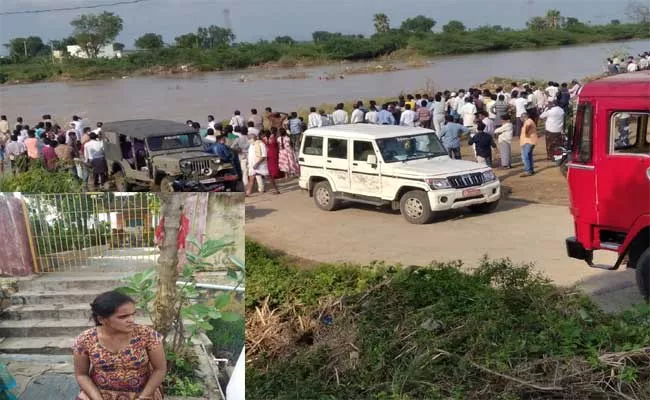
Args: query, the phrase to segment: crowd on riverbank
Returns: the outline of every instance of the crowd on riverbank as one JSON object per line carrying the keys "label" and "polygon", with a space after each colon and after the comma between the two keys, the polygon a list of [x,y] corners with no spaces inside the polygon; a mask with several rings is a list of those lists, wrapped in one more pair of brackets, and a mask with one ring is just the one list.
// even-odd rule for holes
{"label": "crowd on riverbank", "polygon": [[[332,114],[312,106],[304,117],[295,112],[277,112],[268,106],[263,115],[253,108],[246,117],[236,110],[228,121],[219,122],[210,114],[204,127],[197,121],[185,121],[203,137],[204,150],[236,164],[247,192],[251,195],[256,181],[259,190],[264,191],[267,180],[278,194],[275,180],[281,177],[292,177],[300,174],[296,155],[304,130],[331,125],[365,123],[429,128],[435,131],[452,158],[462,159],[461,141],[469,137],[468,143],[473,147],[473,155],[463,157],[492,166],[493,153],[498,156],[502,168],[512,168],[512,147],[514,138],[519,138],[525,177],[535,175],[533,152],[539,140],[537,125],[543,120],[547,157],[552,160],[552,151],[563,143],[563,133],[572,113],[571,105],[581,86],[576,79],[569,84],[550,81],[544,85],[514,82],[507,88],[500,86],[492,89],[462,88],[455,91],[447,90],[429,94],[410,94],[379,104],[371,99],[367,105],[362,101],[353,102],[351,112],[347,111],[344,103],[337,104]],[[0,119],[0,172],[4,172],[5,161],[14,175],[32,168],[44,168],[50,171],[68,169],[74,177],[89,185],[103,185],[108,180],[108,170],[104,155],[104,141],[101,121],[91,128],[85,119],[74,115],[68,124],[57,124],[49,114],[31,126],[18,116],[12,125],[4,114]],[[644,52],[635,70],[635,57],[629,57],[626,66],[610,73],[615,73],[647,69],[650,64],[650,52]],[[620,65],[621,59],[611,59],[612,64]]]}

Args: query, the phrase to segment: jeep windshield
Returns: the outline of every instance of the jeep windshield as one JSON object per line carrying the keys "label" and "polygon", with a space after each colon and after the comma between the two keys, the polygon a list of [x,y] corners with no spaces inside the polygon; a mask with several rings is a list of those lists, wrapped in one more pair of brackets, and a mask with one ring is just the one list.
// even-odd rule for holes
{"label": "jeep windshield", "polygon": [[447,155],[449,155],[438,138],[435,133],[424,133],[414,135],[394,137],[382,139],[378,139],[377,143],[383,158],[384,162],[388,163],[402,161],[402,162],[425,158],[430,158]]}
{"label": "jeep windshield", "polygon": [[189,148],[202,147],[202,140],[199,134],[194,132],[186,133],[173,135],[157,136],[146,138],[150,151],[162,151]]}

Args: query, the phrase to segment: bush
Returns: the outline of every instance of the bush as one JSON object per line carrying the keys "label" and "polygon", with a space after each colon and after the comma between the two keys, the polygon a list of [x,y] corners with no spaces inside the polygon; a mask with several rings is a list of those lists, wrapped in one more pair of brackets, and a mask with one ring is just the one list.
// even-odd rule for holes
{"label": "bush", "polygon": [[23,173],[19,173],[14,176],[10,173],[6,173],[0,180],[0,191],[5,192],[44,193],[77,193],[82,191],[82,184],[72,175],[70,171],[61,171],[51,172],[43,168],[41,162],[32,162],[28,171]]}
{"label": "bush", "polygon": [[[323,398],[404,399],[490,399],[551,398],[614,398],[618,392],[641,398],[650,397],[650,350],[650,307],[642,306],[617,315],[604,314],[589,298],[572,288],[557,288],[527,265],[514,265],[509,260],[485,261],[473,274],[462,272],[460,263],[435,264],[426,267],[396,268],[370,268],[353,265],[332,265],[301,269],[285,257],[248,241],[249,287],[255,288],[251,296],[247,292],[247,349],[250,353],[247,374],[247,399]],[[267,311],[260,305],[267,293],[273,307]],[[367,282],[361,290],[351,276],[357,276]]]}

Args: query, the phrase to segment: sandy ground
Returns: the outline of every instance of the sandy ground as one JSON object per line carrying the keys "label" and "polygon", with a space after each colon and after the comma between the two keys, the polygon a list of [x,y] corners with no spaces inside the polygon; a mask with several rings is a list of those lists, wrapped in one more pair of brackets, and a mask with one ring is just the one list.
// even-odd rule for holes
{"label": "sandy ground", "polygon": [[[418,226],[407,223],[398,212],[361,205],[351,205],[334,212],[325,212],[316,208],[311,198],[297,187],[297,181],[286,181],[281,184],[282,195],[258,194],[246,200],[246,235],[263,244],[303,259],[321,262],[339,262],[368,263],[376,260],[407,265],[423,265],[435,261],[461,260],[469,267],[476,266],[483,255],[493,258],[509,258],[518,263],[533,263],[537,269],[559,285],[572,285],[577,283],[607,310],[616,311],[642,301],[636,289],[633,270],[606,271],[588,268],[585,263],[567,257],[564,242],[565,238],[573,234],[573,223],[568,208],[568,195],[565,179],[552,162],[540,161],[537,165],[538,172],[534,177],[521,178],[522,169],[517,157],[512,170],[497,170],[508,194],[494,213],[487,215],[474,215],[464,211],[449,213],[433,224]],[[596,254],[595,261],[602,264],[613,264],[615,257],[614,253],[601,252]],[[535,153],[538,160],[545,159],[545,144],[541,140]],[[471,149],[462,149],[466,159],[471,153]]]}

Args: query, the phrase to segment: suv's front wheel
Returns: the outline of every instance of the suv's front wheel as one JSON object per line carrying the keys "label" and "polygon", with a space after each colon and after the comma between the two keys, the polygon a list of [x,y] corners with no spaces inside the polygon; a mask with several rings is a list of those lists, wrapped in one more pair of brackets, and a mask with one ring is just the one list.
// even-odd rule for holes
{"label": "suv's front wheel", "polygon": [[132,186],[127,180],[125,172],[123,170],[119,169],[114,175],[114,181],[116,188],[117,192],[129,192],[132,190]]}
{"label": "suv's front wheel", "polygon": [[314,201],[317,207],[323,210],[328,211],[333,211],[337,209],[340,205],[340,200],[336,199],[335,195],[327,181],[322,181],[317,183],[314,187],[313,192]]}
{"label": "suv's front wheel", "polygon": [[430,204],[426,192],[419,190],[412,190],[403,195],[400,200],[400,210],[402,215],[409,223],[416,224],[425,224],[430,222],[433,218],[434,214],[430,207]]}

